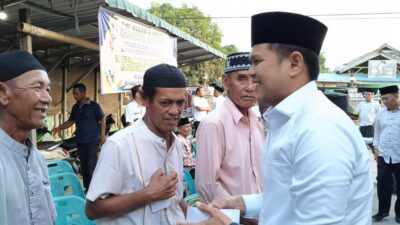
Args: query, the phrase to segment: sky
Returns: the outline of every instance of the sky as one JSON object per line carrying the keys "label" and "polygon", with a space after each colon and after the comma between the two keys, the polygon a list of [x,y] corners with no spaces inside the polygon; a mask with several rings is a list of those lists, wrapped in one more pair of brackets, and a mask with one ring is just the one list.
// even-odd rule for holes
{"label": "sky", "polygon": [[[285,11],[299,13],[311,16],[327,25],[328,31],[321,51],[324,52],[326,59],[326,66],[332,70],[366,53],[374,50],[386,43],[397,49],[400,49],[400,0],[284,0],[229,0],[156,0],[157,3],[169,3],[176,7],[180,7],[184,3],[190,6],[196,6],[207,16],[213,17],[212,21],[218,24],[223,33],[222,45],[235,44],[240,51],[251,51],[250,30],[251,16],[258,13],[270,11]],[[152,1],[144,0],[130,0],[135,4],[145,9],[150,7]]]}

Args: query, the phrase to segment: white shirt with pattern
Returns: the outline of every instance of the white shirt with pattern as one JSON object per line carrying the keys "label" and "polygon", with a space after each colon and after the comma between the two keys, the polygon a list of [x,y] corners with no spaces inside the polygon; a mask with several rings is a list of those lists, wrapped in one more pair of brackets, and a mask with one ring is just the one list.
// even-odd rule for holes
{"label": "white shirt with pattern", "polygon": [[383,157],[386,163],[390,163],[390,158],[393,163],[400,163],[400,108],[390,111],[385,108],[378,113],[375,124],[375,129],[373,146],[379,148],[379,156]]}

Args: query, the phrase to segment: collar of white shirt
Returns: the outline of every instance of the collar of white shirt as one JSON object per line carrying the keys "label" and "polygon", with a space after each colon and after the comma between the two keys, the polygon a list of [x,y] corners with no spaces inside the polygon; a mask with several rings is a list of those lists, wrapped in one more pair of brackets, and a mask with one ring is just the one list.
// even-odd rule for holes
{"label": "collar of white shirt", "polygon": [[271,115],[272,113],[277,112],[288,117],[292,117],[295,113],[299,111],[299,108],[301,108],[305,101],[308,101],[308,96],[318,91],[317,86],[315,81],[310,81],[310,82],[294,92],[283,100],[277,105],[274,107],[272,107],[263,114],[265,120],[267,115]]}

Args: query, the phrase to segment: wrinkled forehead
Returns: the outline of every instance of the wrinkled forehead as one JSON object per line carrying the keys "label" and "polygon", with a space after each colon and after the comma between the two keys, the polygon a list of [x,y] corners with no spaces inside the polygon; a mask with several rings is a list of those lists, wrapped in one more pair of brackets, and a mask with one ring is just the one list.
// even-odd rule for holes
{"label": "wrinkled forehead", "polygon": [[186,99],[186,88],[173,88],[157,87],[156,90],[155,97],[164,99],[173,100],[179,100]]}
{"label": "wrinkled forehead", "polygon": [[25,85],[30,85],[38,83],[42,85],[50,85],[50,80],[46,71],[42,70],[30,70],[32,71],[28,71],[6,82],[9,83],[22,86]]}

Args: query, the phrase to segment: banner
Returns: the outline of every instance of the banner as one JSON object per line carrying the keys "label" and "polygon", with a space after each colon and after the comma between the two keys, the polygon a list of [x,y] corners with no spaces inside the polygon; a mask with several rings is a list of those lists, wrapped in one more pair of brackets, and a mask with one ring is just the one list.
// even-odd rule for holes
{"label": "banner", "polygon": [[369,60],[368,63],[368,78],[396,78],[397,66],[397,60]]}
{"label": "banner", "polygon": [[177,39],[170,36],[166,33],[149,26],[115,13],[104,8],[100,7],[98,16],[99,28],[100,56],[100,71],[101,93],[103,94],[123,92],[128,87],[132,87],[133,85],[142,84],[144,72],[149,68],[160,63],[166,63],[172,65],[177,66]]}

